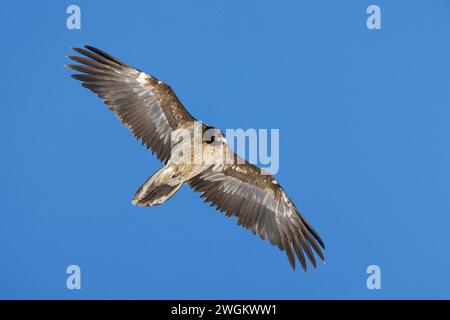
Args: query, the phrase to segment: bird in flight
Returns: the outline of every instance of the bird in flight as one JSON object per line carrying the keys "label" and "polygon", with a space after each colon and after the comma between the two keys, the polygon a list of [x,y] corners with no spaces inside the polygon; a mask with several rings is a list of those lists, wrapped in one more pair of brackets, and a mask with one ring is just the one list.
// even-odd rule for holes
{"label": "bird in flight", "polygon": [[134,196],[132,203],[141,206],[154,206],[159,205],[170,199],[184,183],[201,193],[201,197],[217,209],[230,217],[237,216],[237,224],[245,227],[285,252],[292,268],[295,269],[295,254],[303,269],[308,270],[305,255],[316,269],[316,260],[313,251],[324,262],[322,250],[326,248],[318,234],[299,211],[273,176],[236,155],[229,146],[221,130],[206,125],[196,120],[184,107],[171,87],[153,76],[131,66],[92,46],[85,46],[85,48],[71,48],[80,55],[67,57],[79,64],[69,64],[65,66],[80,73],[71,76],[82,82],[82,86],[89,89],[102,99],[122,122],[130,129],[134,136],[163,162],[164,166],[141,185]]}

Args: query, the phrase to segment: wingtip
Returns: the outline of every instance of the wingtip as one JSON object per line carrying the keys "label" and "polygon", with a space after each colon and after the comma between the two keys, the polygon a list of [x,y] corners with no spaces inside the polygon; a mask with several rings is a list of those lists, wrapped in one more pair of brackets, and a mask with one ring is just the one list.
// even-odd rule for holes
{"label": "wingtip", "polygon": [[76,66],[77,65],[69,64],[64,64],[64,66],[72,70],[75,70]]}
{"label": "wingtip", "polygon": [[83,54],[84,49],[76,47],[71,47],[71,50],[79,54]]}
{"label": "wingtip", "polygon": [[302,265],[302,268],[305,273],[307,273],[307,269],[306,265]]}
{"label": "wingtip", "polygon": [[80,81],[82,81],[84,83],[85,80],[86,82],[86,75],[84,74],[71,74],[70,76],[74,79]]}
{"label": "wingtip", "polygon": [[325,258],[323,254],[320,256],[319,255],[320,260],[324,263],[325,263]]}
{"label": "wingtip", "polygon": [[290,264],[291,268],[295,271],[295,258],[292,253],[287,250],[286,253],[286,255]]}

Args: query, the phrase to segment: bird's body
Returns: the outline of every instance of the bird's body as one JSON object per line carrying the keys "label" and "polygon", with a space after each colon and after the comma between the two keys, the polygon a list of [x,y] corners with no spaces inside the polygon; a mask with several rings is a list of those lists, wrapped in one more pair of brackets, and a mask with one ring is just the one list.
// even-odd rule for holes
{"label": "bird's body", "polygon": [[[173,144],[171,156],[163,168],[161,169],[152,176],[139,188],[134,197],[132,203],[144,206],[153,206],[162,204],[169,199],[179,188],[184,183],[189,181],[212,166],[216,166],[217,170],[221,170],[226,163],[225,159],[222,155],[226,148],[224,144],[193,143],[191,139],[187,139],[176,144]],[[191,137],[195,136],[194,130],[190,130],[186,128]],[[187,150],[190,153],[185,158]]]}
{"label": "bird's body", "polygon": [[165,165],[141,185],[132,200],[133,205],[152,206],[159,205],[171,198],[184,183],[202,193],[202,197],[228,216],[236,216],[239,224],[285,251],[292,267],[295,268],[295,254],[306,271],[305,253],[315,268],[313,249],[322,261],[324,258],[320,247],[324,248],[323,242],[315,231],[302,215],[272,175],[249,163],[235,154],[228,145],[221,131],[197,121],[183,106],[171,88],[160,80],[126,64],[96,48],[85,46],[88,50],[77,48],[73,49],[86,57],[74,56],[68,57],[81,64],[67,66],[82,73],[73,75],[75,79],[82,81],[82,85],[97,94],[142,143],[154,153]]}

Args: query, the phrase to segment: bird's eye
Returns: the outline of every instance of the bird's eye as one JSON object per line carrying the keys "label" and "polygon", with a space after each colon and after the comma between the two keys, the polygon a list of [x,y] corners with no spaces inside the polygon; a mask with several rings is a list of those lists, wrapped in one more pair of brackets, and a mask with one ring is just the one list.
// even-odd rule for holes
{"label": "bird's eye", "polygon": [[212,142],[216,141],[216,135],[215,128],[211,127],[207,127],[204,132],[203,137],[203,141],[204,141],[209,144],[214,143]]}

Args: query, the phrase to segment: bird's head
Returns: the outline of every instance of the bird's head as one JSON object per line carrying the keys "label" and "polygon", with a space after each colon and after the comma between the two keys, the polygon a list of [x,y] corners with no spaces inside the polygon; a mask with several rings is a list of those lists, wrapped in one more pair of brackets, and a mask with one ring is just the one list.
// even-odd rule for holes
{"label": "bird's head", "polygon": [[208,144],[215,145],[219,145],[223,144],[227,142],[223,133],[221,130],[210,126],[205,126],[203,133],[203,141],[207,143]]}

